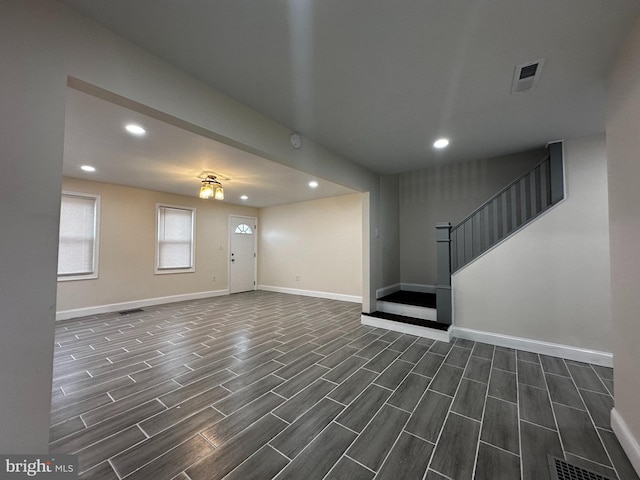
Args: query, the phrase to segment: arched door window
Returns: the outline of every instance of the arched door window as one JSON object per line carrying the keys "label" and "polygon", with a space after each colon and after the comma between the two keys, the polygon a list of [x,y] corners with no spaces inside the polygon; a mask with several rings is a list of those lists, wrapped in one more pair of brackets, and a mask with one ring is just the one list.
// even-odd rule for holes
{"label": "arched door window", "polygon": [[242,234],[251,235],[253,232],[250,226],[249,226],[245,224],[241,224],[236,227],[234,233],[238,234]]}

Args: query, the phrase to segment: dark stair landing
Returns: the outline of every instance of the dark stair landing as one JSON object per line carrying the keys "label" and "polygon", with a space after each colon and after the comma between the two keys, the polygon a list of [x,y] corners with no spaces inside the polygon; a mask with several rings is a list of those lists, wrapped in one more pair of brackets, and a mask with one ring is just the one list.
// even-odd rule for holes
{"label": "dark stair landing", "polygon": [[380,301],[425,307],[430,308],[436,308],[436,294],[407,291],[398,291],[378,299]]}
{"label": "dark stair landing", "polygon": [[401,315],[384,312],[376,311],[371,313],[362,313],[366,316],[408,324],[445,331],[449,329],[450,325],[434,321]]}

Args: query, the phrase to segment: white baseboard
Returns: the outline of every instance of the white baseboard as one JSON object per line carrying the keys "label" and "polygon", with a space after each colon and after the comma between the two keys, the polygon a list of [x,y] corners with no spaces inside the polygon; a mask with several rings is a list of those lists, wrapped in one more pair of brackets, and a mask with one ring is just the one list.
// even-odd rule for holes
{"label": "white baseboard", "polygon": [[640,476],[640,445],[629,429],[626,423],[617,410],[614,407],[611,412],[611,427],[619,442],[626,454],[636,473]]}
{"label": "white baseboard", "polygon": [[396,292],[401,290],[401,285],[400,283],[396,283],[396,284],[384,287],[381,288],[376,290],[376,299],[378,299]]}
{"label": "white baseboard", "polygon": [[437,321],[437,309],[433,308],[389,302],[377,300],[377,311],[389,313],[422,319],[424,320]]}
{"label": "white baseboard", "polygon": [[401,283],[401,289],[406,291],[424,293],[429,293],[436,294],[436,286],[434,285],[421,284],[407,283]]}
{"label": "white baseboard", "polygon": [[362,297],[360,296],[341,294],[329,292],[315,291],[283,287],[264,285],[259,285],[258,290],[306,296],[336,300],[354,303],[362,303]]}
{"label": "white baseboard", "polygon": [[120,311],[155,305],[207,298],[219,296],[229,295],[229,290],[218,290],[216,291],[209,291],[152,298],[111,304],[60,311],[56,312],[56,321],[64,320],[87,316]]}
{"label": "white baseboard", "polygon": [[511,336],[489,332],[457,327],[453,327],[452,336],[475,341],[542,354],[588,363],[609,367],[613,367],[613,355],[612,353],[552,343],[520,337]]}
{"label": "white baseboard", "polygon": [[397,322],[365,315],[361,315],[361,324],[398,332],[445,342],[450,342],[450,328],[449,331],[442,331],[414,325]]}

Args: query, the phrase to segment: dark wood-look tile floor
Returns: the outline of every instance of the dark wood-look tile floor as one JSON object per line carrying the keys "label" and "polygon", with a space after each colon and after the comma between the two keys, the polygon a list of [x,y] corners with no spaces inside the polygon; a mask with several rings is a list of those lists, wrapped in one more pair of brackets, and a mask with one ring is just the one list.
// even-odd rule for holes
{"label": "dark wood-look tile floor", "polygon": [[50,439],[50,451],[78,455],[81,479],[304,479],[506,479],[547,480],[547,453],[618,480],[638,480],[610,428],[609,416],[613,402],[611,369],[458,339],[448,344],[360,325],[360,305],[328,300],[265,292],[250,293],[151,307],[128,315],[108,314],[61,322],[57,325]]}

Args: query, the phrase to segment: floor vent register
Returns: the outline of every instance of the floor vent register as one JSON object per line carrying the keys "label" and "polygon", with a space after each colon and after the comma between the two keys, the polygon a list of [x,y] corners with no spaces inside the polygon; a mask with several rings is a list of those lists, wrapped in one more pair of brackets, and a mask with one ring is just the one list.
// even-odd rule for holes
{"label": "floor vent register", "polygon": [[117,313],[121,315],[127,315],[129,314],[142,312],[145,311],[141,308],[134,308],[128,310],[118,311]]}
{"label": "floor vent register", "polygon": [[571,464],[559,458],[549,455],[548,456],[548,460],[551,480],[614,480],[614,479],[586,469]]}

